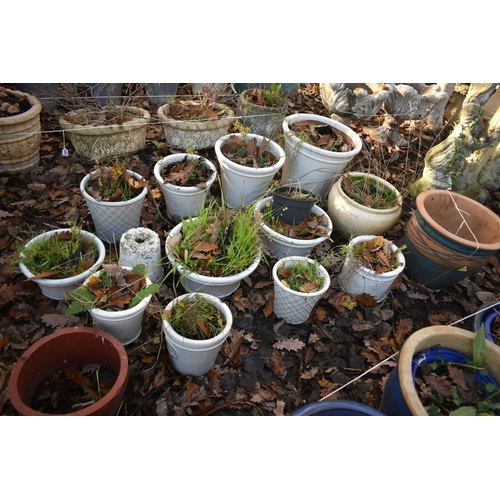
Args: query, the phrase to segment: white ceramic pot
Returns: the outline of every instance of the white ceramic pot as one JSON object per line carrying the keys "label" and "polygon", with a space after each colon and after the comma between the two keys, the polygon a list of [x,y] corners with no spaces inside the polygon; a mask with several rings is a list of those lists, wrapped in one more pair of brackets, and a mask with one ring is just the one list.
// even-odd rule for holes
{"label": "white ceramic pot", "polygon": [[169,165],[182,161],[186,156],[186,154],[181,153],[168,156],[157,162],[154,168],[154,176],[163,193],[167,210],[169,216],[176,220],[187,218],[194,216],[202,209],[211,186],[216,178],[217,174],[215,166],[209,160],[197,155],[188,155],[199,160],[203,160],[205,164],[213,173],[203,189],[196,186],[180,186],[168,183],[164,183],[162,173]]}
{"label": "white ceramic pot", "polygon": [[[232,314],[228,306],[218,298],[209,294],[198,293],[221,311],[224,316],[226,323],[222,331],[216,336],[210,339],[202,340],[189,339],[182,336],[175,331],[167,320],[163,320],[163,329],[166,340],[170,361],[174,369],[181,374],[199,376],[206,374],[214,365],[218,354],[222,345],[229,335],[232,325]],[[166,309],[171,310],[177,302],[194,296],[196,294],[185,294],[176,298],[167,305]]]}
{"label": "white ceramic pot", "polygon": [[[363,294],[371,295],[378,303],[382,302],[386,297],[397,277],[404,271],[405,265],[405,259],[402,252],[398,252],[397,257],[400,266],[396,269],[389,272],[377,274],[370,269],[364,266],[358,261],[352,257],[348,256],[345,261],[340,274],[338,282],[343,291],[349,295],[356,296]],[[352,247],[357,244],[372,240],[377,237],[374,235],[361,235],[354,238],[350,241],[349,246]],[[391,248],[394,253],[398,250],[397,246],[393,244]]]}
{"label": "white ceramic pot", "polygon": [[[143,188],[139,195],[132,199],[127,201],[118,202],[98,201],[86,192],[86,187],[90,179],[91,174],[87,174],[82,180],[80,184],[80,190],[86,202],[92,217],[97,234],[104,242],[113,244],[119,242],[122,234],[130,229],[135,228],[140,226],[140,218],[143,205],[147,192],[147,186]],[[143,179],[140,175],[129,170],[126,171],[137,180]]]}
{"label": "white ceramic pot", "polygon": [[[285,161],[285,152],[276,142],[270,141],[266,149],[278,159],[274,165],[263,168],[252,168],[238,164],[230,160],[221,152],[221,148],[227,143],[231,135],[226,135],[218,140],[215,145],[215,150],[220,167],[221,173],[221,186],[224,202],[228,207],[236,208],[240,206],[244,207],[256,201],[264,196],[277,172],[281,169]],[[255,137],[259,146],[262,142],[263,136],[252,134],[245,134],[249,141]],[[237,136],[241,138],[241,134],[231,134]]]}
{"label": "white ceramic pot", "polygon": [[[123,111],[134,118],[124,123],[106,126],[84,125],[77,125],[61,116],[59,121],[62,128],[67,132],[76,151],[79,155],[88,160],[100,160],[120,155],[136,152],[145,146],[147,126],[151,116],[146,110],[131,106],[122,107]],[[87,116],[90,110],[80,109],[67,113],[69,117]]]}
{"label": "white ceramic pot", "polygon": [[181,233],[182,223],[178,223],[168,234],[166,238],[165,247],[167,257],[172,265],[176,267],[182,286],[189,292],[200,292],[209,294],[219,298],[224,298],[229,296],[239,288],[242,279],[250,275],[257,267],[260,261],[260,254],[246,270],[232,276],[224,277],[211,277],[195,273],[186,269],[172,257],[169,247],[169,240],[174,236]]}
{"label": "white ceramic pot", "polygon": [[158,109],[157,114],[163,126],[166,142],[172,147],[186,150],[187,147],[191,147],[198,151],[204,149],[211,148],[219,138],[227,134],[229,127],[233,121],[233,111],[226,107],[226,117],[213,120],[176,120],[169,117],[170,103],[166,103]]}
{"label": "white ceramic pot", "polygon": [[[108,311],[98,308],[90,309],[90,313],[98,328],[109,333],[119,340],[123,345],[127,345],[133,342],[139,337],[142,330],[142,323],[144,312],[150,301],[152,296],[150,295],[131,308],[120,311]],[[151,284],[151,280],[146,276],[147,286]],[[98,276],[99,272],[93,274]]]}
{"label": "white ceramic pot", "polygon": [[[57,279],[50,279],[46,278],[42,279],[37,278],[31,280],[38,284],[43,295],[49,298],[57,300],[63,300],[67,294],[77,288],[93,273],[98,269],[104,260],[106,255],[106,250],[102,241],[92,233],[82,230],[81,233],[84,238],[92,241],[98,251],[98,257],[93,266],[83,273],[72,277]],[[45,239],[56,233],[68,232],[68,229],[58,229],[43,233],[29,241],[26,246],[28,247],[37,241]],[[19,266],[23,274],[30,280],[34,275],[24,264],[20,263]]]}
{"label": "white ceramic pot", "polygon": [[[361,150],[362,142],[359,136],[350,128],[332,119],[318,115],[301,113],[288,116],[283,120],[283,129],[285,140],[285,149],[286,159],[282,174],[282,184],[297,184],[303,189],[316,193],[322,197],[326,197],[333,182],[337,179],[348,164]],[[313,146],[302,141],[289,128],[294,124],[311,119],[331,126],[347,135],[354,145],[353,149],[348,152],[332,152]]]}
{"label": "white ceramic pot", "polygon": [[342,188],[342,180],[343,176],[336,182],[332,186],[328,195],[328,211],[329,215],[332,220],[334,229],[338,234],[348,240],[355,236],[371,234],[382,235],[397,223],[401,214],[402,208],[402,197],[395,187],[383,179],[371,174],[359,172],[350,172],[349,176],[355,178],[366,177],[377,180],[381,184],[395,192],[397,194],[398,202],[396,206],[385,209],[376,209],[364,206],[351,199]]}
{"label": "white ceramic pot", "polygon": [[150,229],[141,227],[131,229],[124,233],[120,239],[119,266],[132,267],[138,264],[144,264],[152,282],[157,283],[161,281],[163,277],[163,272],[161,250],[161,244],[159,235]]}
{"label": "white ceramic pot", "polygon": [[272,271],[274,286],[274,312],[277,317],[285,320],[285,322],[292,324],[300,324],[306,322],[312,310],[323,294],[326,292],[330,285],[330,278],[326,269],[322,266],[318,264],[318,270],[324,278],[324,284],[320,291],[305,293],[292,290],[281,283],[277,273],[279,268],[283,265],[287,267],[299,261],[315,262],[308,258],[299,256],[292,256],[281,259],[274,264]]}
{"label": "white ceramic pot", "polygon": [[[324,236],[308,240],[292,238],[286,236],[278,233],[262,222],[261,227],[264,234],[262,239],[268,253],[271,257],[281,259],[285,257],[296,256],[308,257],[314,248],[328,238]],[[310,212],[319,216],[326,216],[328,223],[328,228],[331,234],[333,226],[328,214],[315,204]],[[272,196],[263,199],[256,204],[256,211],[263,212],[264,208],[268,203],[272,204]]]}

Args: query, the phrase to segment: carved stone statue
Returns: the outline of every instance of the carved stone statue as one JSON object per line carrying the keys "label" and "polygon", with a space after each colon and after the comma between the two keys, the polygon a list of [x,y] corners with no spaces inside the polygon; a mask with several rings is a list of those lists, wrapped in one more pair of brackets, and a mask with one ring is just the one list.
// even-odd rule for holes
{"label": "carved stone statue", "polygon": [[500,183],[500,107],[488,123],[483,117],[484,105],[493,94],[498,84],[494,83],[472,83],[462,106],[459,121],[449,136],[442,142],[433,147],[428,151],[424,160],[425,167],[421,178],[414,183],[411,190],[411,195],[416,196],[421,192],[428,189],[450,189],[470,197],[482,203],[490,197],[490,191],[499,189]]}

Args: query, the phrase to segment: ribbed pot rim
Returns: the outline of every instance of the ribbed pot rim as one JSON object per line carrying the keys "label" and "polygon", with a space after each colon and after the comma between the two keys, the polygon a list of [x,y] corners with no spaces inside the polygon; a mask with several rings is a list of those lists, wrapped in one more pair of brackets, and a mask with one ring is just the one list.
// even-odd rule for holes
{"label": "ribbed pot rim", "polygon": [[[350,204],[351,204],[361,211],[367,212],[369,214],[389,214],[401,210],[402,206],[402,197],[399,191],[394,186],[384,179],[373,174],[361,172],[350,172],[347,174],[343,174],[337,182],[336,182],[338,190],[343,199]],[[367,177],[376,180],[388,188],[397,193],[398,201],[398,205],[384,209],[376,209],[369,207],[367,207],[357,202],[348,196],[342,187],[342,180],[347,175],[354,177]]]}
{"label": "ribbed pot rim", "polygon": [[27,121],[35,117],[41,113],[42,109],[42,105],[40,101],[34,96],[28,93],[14,90],[6,89],[8,93],[13,94],[17,96],[27,96],[28,100],[32,107],[23,113],[10,117],[4,117],[0,118],[0,126],[2,127],[12,125],[16,125]]}
{"label": "ribbed pot rim", "polygon": [[[86,188],[87,184],[90,180],[91,174],[85,175],[80,184],[80,190],[85,199],[91,203],[95,203],[102,206],[117,207],[125,206],[133,203],[146,196],[148,188],[144,186],[141,192],[135,197],[129,200],[125,201],[115,202],[105,201],[101,201],[97,200],[86,192]],[[143,177],[139,174],[129,170],[126,171],[131,175],[137,180],[143,180]]]}
{"label": "ribbed pot rim", "polygon": [[466,207],[472,208],[481,212],[483,217],[490,219],[491,223],[500,226],[500,218],[492,211],[478,202],[468,197],[458,193],[445,190],[427,190],[422,192],[417,196],[416,201],[417,210],[422,218],[436,231],[450,239],[474,250],[479,248],[485,251],[494,252],[500,248],[500,239],[495,243],[487,243],[471,241],[456,235],[447,230],[437,223],[429,214],[425,206],[429,199],[434,196],[442,199],[449,196],[462,202],[466,205],[460,209],[469,212]]}
{"label": "ribbed pot rim", "polygon": [[[282,124],[284,135],[286,140],[293,144],[293,148],[300,146],[323,156],[333,158],[352,158],[360,152],[362,145],[361,138],[352,129],[337,121],[320,115],[301,113],[286,116]],[[347,152],[334,152],[323,149],[301,141],[290,129],[290,124],[302,121],[310,121],[318,121],[337,129],[344,133],[354,142],[354,146],[352,150]]]}
{"label": "ribbed pot rim", "polygon": [[[154,171],[154,175],[159,186],[163,189],[174,192],[193,193],[199,193],[208,189],[215,181],[217,174],[216,168],[210,160],[199,155],[183,153],[178,153],[169,155],[160,160],[155,164]],[[195,186],[180,186],[169,183],[164,183],[161,174],[162,170],[169,165],[183,160],[187,156],[203,160],[204,162],[212,172],[212,175],[206,183],[207,185],[205,189],[200,189]]]}

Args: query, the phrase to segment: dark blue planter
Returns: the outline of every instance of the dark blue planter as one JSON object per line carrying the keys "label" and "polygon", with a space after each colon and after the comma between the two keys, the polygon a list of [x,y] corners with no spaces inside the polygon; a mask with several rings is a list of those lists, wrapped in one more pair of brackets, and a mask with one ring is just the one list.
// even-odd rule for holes
{"label": "dark blue planter", "polygon": [[[398,367],[396,367],[387,379],[382,398],[380,408],[382,412],[390,416],[413,416],[406,403],[400,387],[398,371]],[[412,370],[413,380],[415,380],[417,370],[420,365],[433,362],[441,359],[446,362],[466,363],[470,361],[470,357],[456,351],[445,348],[433,348],[418,353],[413,359]],[[496,381],[489,375],[483,375],[476,372],[476,378],[481,385],[491,383],[498,387]]]}
{"label": "dark blue planter", "polygon": [[494,343],[494,338],[492,334],[493,322],[499,317],[500,313],[500,304],[497,302],[491,302],[485,304],[478,309],[479,312],[472,318],[471,325],[471,329],[473,332],[477,332],[482,324],[484,324],[485,332],[486,339]]}
{"label": "dark blue planter", "polygon": [[384,413],[378,410],[361,403],[350,401],[321,401],[311,403],[299,408],[291,413],[291,416],[384,416]]}
{"label": "dark blue planter", "polygon": [[[416,200],[417,209],[407,225],[404,240],[407,247],[404,252],[407,274],[416,281],[430,288],[445,288],[465,278],[483,267],[492,255],[500,249],[500,218],[493,212],[479,203],[463,195],[442,190],[428,190],[419,194]],[[468,223],[464,224],[457,205]]]}

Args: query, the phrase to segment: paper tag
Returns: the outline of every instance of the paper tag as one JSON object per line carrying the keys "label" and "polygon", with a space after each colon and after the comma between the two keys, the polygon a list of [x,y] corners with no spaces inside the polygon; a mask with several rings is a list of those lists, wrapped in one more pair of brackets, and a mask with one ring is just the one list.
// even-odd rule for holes
{"label": "paper tag", "polygon": [[67,157],[68,157],[68,153],[69,154],[67,149],[65,148],[63,148],[62,151],[62,156]]}

